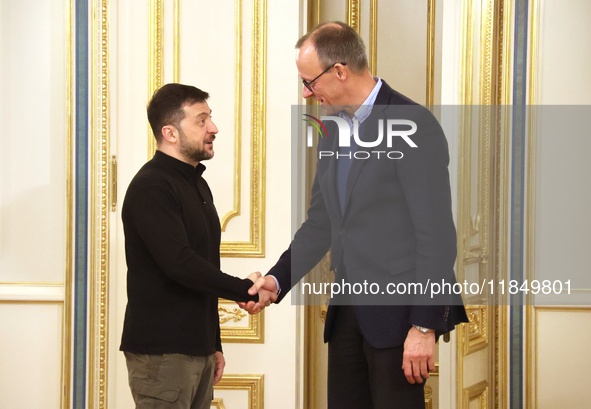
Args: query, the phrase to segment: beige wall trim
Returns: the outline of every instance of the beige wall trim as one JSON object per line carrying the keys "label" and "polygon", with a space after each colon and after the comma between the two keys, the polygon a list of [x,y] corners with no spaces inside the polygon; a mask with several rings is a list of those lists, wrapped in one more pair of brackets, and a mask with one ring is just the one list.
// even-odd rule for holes
{"label": "beige wall trim", "polygon": [[591,314],[591,306],[542,306],[528,305],[527,308],[528,329],[526,341],[526,360],[527,364],[525,372],[526,390],[531,390],[532,394],[526,395],[526,408],[535,408],[543,406],[542,402],[538,403],[539,392],[536,382],[540,376],[536,363],[539,356],[538,346],[536,340],[540,337],[537,325],[540,313],[586,313]]}
{"label": "beige wall trim", "polygon": [[109,254],[108,244],[109,232],[109,182],[110,178],[109,91],[109,0],[94,0],[92,4],[91,37],[91,100],[91,187],[89,242],[90,240],[89,269],[89,334],[88,377],[88,406],[99,409],[104,408],[107,401],[108,310]]}
{"label": "beige wall trim", "polygon": [[233,218],[240,215],[241,203],[241,193],[242,135],[242,56],[243,46],[242,41],[243,19],[243,10],[242,0],[236,0],[236,13],[235,17],[236,21],[235,36],[235,80],[234,102],[235,106],[234,127],[234,171],[233,200],[233,208],[221,218],[221,227],[223,233],[229,221]]}
{"label": "beige wall trim", "polygon": [[264,257],[265,253],[265,211],[266,191],[265,187],[266,173],[266,146],[265,142],[266,128],[266,56],[267,40],[266,36],[267,28],[267,0],[255,0],[252,39],[253,48],[252,55],[252,101],[251,150],[252,154],[251,161],[251,182],[250,237],[250,241],[222,241],[221,248],[222,257]]}
{"label": "beige wall trim", "polygon": [[66,287],[62,284],[37,284],[11,283],[0,283],[0,303],[7,302],[65,302],[66,298]]}

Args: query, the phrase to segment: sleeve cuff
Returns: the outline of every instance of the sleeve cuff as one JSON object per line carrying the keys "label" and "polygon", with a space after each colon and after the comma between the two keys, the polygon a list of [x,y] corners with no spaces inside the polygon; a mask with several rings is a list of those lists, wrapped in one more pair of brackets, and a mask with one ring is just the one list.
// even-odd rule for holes
{"label": "sleeve cuff", "polygon": [[274,279],[276,286],[277,290],[277,294],[278,296],[281,292],[281,288],[278,281],[276,277],[272,275],[267,275]]}

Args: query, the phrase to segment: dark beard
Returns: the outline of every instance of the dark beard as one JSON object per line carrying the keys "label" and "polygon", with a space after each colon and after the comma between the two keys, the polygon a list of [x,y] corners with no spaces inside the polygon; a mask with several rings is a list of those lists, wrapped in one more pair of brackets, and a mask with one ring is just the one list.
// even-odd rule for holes
{"label": "dark beard", "polygon": [[185,145],[181,146],[181,152],[185,157],[189,158],[194,161],[199,162],[213,158],[213,152],[208,152],[204,150],[196,149],[191,148]]}
{"label": "dark beard", "polygon": [[182,155],[194,161],[199,162],[210,159],[214,156],[214,152],[209,152],[202,149],[197,149],[190,147],[188,143],[187,138],[183,131],[179,129],[179,136],[181,141],[180,152]]}

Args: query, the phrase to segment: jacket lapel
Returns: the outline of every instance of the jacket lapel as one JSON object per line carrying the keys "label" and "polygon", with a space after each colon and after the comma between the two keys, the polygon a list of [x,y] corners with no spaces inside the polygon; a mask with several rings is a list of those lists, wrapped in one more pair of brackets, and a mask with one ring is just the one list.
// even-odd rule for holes
{"label": "jacket lapel", "polygon": [[[354,159],[348,175],[346,190],[344,211],[341,214],[341,210],[338,198],[337,181],[337,158],[330,158],[327,172],[327,184],[326,188],[329,193],[324,199],[331,202],[326,204],[331,207],[333,212],[341,217],[341,221],[346,216],[348,207],[352,194],[354,186],[363,167],[369,159]],[[378,129],[378,120],[381,116],[387,105],[391,103],[391,98],[395,92],[390,88],[386,82],[382,79],[382,85],[378,94],[371,114],[365,121],[366,125],[360,135],[361,140],[376,140]],[[331,140],[331,150],[338,153],[338,138],[336,137]],[[334,130],[329,130],[329,135],[337,135],[336,125]],[[404,103],[404,101],[399,102]]]}
{"label": "jacket lapel", "polygon": [[[385,109],[385,105],[388,105],[391,89],[382,79],[382,85],[378,94],[370,115],[360,127],[359,136],[362,141],[372,141],[376,139],[378,134],[378,120],[381,116],[381,112]],[[371,159],[371,155],[369,159],[354,159],[348,176],[347,183],[343,218],[346,216],[348,207],[356,181],[363,167]]]}
{"label": "jacket lapel", "polygon": [[[326,205],[331,207],[331,211],[338,215],[342,218],[340,206],[338,198],[337,177],[337,158],[327,158],[322,160],[328,160],[327,178],[326,182],[327,182],[326,188],[329,194],[325,196]],[[332,137],[330,145],[330,150],[336,154],[339,148],[338,143],[338,137]],[[329,129],[329,135],[338,135],[338,131],[336,127]]]}

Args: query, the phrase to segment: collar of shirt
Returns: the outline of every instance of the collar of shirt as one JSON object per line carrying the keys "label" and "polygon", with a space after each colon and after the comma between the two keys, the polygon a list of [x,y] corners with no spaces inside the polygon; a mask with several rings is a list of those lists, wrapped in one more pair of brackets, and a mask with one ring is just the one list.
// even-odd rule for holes
{"label": "collar of shirt", "polygon": [[201,177],[206,168],[201,162],[196,167],[192,165],[177,159],[162,152],[157,149],[154,156],[154,160],[158,163],[166,164],[166,166],[170,166],[180,172],[186,179],[190,181],[194,181],[198,178]]}
{"label": "collar of shirt", "polygon": [[[354,116],[358,121],[359,124],[363,123],[369,116],[375,103],[378,93],[381,88],[382,84],[382,80],[378,77],[374,77],[374,80],[376,80],[376,84],[366,99],[360,107],[355,112]],[[341,111],[338,115],[346,120],[352,128],[352,118],[347,115]]]}

